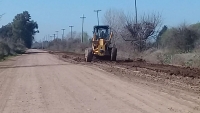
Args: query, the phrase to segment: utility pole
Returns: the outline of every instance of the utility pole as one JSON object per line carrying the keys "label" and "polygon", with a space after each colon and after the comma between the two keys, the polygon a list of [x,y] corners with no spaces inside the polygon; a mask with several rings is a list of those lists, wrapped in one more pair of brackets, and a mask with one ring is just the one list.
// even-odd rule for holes
{"label": "utility pole", "polygon": [[55,35],[57,34],[53,34],[54,38],[55,41]]}
{"label": "utility pole", "polygon": [[50,40],[53,41],[53,36],[50,36]]}
{"label": "utility pole", "polygon": [[[138,20],[137,7],[137,0],[135,0],[135,11],[136,25],[136,32],[138,28],[138,22],[137,18]],[[139,36],[139,50],[141,53],[142,49],[142,45],[141,36]],[[137,32],[137,36],[138,38],[138,34]]]}
{"label": "utility pole", "polygon": [[57,40],[58,38],[58,32],[60,31],[55,31],[57,36]]}
{"label": "utility pole", "polygon": [[71,39],[72,37],[72,28],[75,26],[69,26],[71,29]]}
{"label": "utility pole", "polygon": [[137,0],[135,0],[135,7],[136,19],[136,25],[137,23]]}
{"label": "utility pole", "polygon": [[[40,43],[42,47],[42,40],[40,38]],[[41,49],[42,49],[42,48],[41,47]]]}
{"label": "utility pole", "polygon": [[49,37],[49,33],[47,36],[47,47],[49,47],[49,41],[50,43]]}
{"label": "utility pole", "polygon": [[46,46],[46,39],[47,37],[45,35],[44,42],[44,49]]}
{"label": "utility pole", "polygon": [[83,44],[83,29],[84,19],[87,18],[83,15],[84,16],[80,17],[82,20],[82,36],[81,41]]}
{"label": "utility pole", "polygon": [[46,47],[48,50],[49,44],[49,35],[46,35],[47,42],[46,43]]}
{"label": "utility pole", "polygon": [[60,29],[63,30],[62,39],[64,39],[64,33],[65,29]]}
{"label": "utility pole", "polygon": [[44,49],[44,45],[45,35],[42,41],[42,49]]}
{"label": "utility pole", "polygon": [[97,13],[98,26],[99,26],[99,18],[98,13],[102,10],[95,10],[93,11]]}
{"label": "utility pole", "polygon": [[50,41],[50,35],[48,33],[48,41]]}
{"label": "utility pole", "polygon": [[48,35],[46,35],[46,41],[48,41]]}

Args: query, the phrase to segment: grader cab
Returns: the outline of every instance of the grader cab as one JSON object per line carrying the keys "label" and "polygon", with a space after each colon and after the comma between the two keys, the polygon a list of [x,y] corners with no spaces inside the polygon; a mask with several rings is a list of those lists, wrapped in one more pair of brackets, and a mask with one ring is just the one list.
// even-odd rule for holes
{"label": "grader cab", "polygon": [[109,26],[94,26],[93,36],[92,41],[92,46],[91,48],[87,48],[85,51],[85,58],[86,62],[91,62],[93,58],[93,56],[100,58],[105,58],[110,60],[115,61],[117,56],[117,48],[113,46],[115,45],[111,43],[111,38],[112,40],[113,33],[110,31]]}

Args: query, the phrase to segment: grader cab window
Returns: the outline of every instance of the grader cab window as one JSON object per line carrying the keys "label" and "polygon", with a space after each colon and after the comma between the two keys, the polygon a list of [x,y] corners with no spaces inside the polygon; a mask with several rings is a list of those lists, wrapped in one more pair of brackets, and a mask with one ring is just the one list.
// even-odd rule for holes
{"label": "grader cab window", "polygon": [[100,38],[107,39],[109,34],[108,33],[108,29],[99,29]]}
{"label": "grader cab window", "polygon": [[95,34],[97,39],[106,39],[106,41],[109,37],[110,31],[109,32],[109,27],[107,26],[95,26],[94,29],[94,34]]}

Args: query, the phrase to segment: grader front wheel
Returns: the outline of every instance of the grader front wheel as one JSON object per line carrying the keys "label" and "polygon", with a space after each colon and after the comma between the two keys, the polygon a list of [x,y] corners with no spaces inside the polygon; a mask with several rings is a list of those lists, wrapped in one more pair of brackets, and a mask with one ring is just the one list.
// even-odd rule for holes
{"label": "grader front wheel", "polygon": [[85,58],[86,62],[91,62],[93,58],[93,53],[92,48],[87,48],[85,51]]}

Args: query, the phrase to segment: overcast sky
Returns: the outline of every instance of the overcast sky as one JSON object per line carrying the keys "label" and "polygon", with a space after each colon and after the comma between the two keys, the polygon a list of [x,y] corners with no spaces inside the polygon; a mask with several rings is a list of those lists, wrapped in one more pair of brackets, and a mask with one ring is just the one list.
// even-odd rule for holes
{"label": "overcast sky", "polygon": [[[93,26],[97,24],[96,12],[95,14],[94,11],[95,9],[99,9],[103,10],[99,13],[100,19],[100,24],[106,10],[111,8],[118,9],[122,10],[127,13],[134,13],[134,0],[0,0],[0,13],[6,13],[0,21],[0,26],[5,25],[13,20],[15,15],[21,13],[26,10],[30,13],[33,20],[37,21],[39,28],[40,33],[36,35],[36,40],[40,40],[46,35],[50,34],[51,35],[55,33],[55,31],[59,31],[59,37],[61,37],[61,29],[66,28],[65,35],[70,31],[69,26],[70,25],[76,26],[72,29],[80,33],[81,29],[81,21],[80,16],[85,15],[86,17],[84,27],[85,31],[87,31],[91,36],[92,32]],[[179,24],[185,22],[189,24],[195,23],[200,21],[200,0],[137,0],[138,9],[138,13],[141,14],[147,13],[158,12],[162,15],[163,24],[167,25],[171,27]]]}

